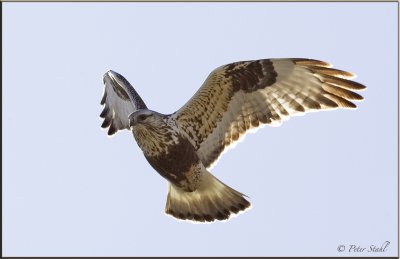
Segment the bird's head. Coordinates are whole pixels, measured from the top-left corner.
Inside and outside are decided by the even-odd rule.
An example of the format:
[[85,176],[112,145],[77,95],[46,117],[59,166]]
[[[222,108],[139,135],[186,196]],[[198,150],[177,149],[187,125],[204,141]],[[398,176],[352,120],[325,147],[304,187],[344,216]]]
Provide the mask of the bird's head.
[[154,153],[165,152],[166,147],[165,143],[170,143],[173,139],[174,132],[168,123],[168,115],[164,115],[147,109],[142,109],[134,112],[129,115],[129,127],[133,134],[139,146],[145,154],[150,154]]
[[129,120],[129,126],[131,130],[132,130],[137,127],[152,128],[157,128],[161,127],[165,124],[164,117],[163,115],[153,111],[146,109],[142,109],[134,112],[130,114],[128,118]]

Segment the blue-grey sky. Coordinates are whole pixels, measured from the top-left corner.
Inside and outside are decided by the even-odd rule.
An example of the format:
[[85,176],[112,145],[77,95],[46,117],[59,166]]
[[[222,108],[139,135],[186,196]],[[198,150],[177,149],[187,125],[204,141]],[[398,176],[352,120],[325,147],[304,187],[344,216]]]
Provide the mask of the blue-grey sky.
[[[397,3],[3,3],[3,101],[3,256],[195,256],[217,255],[222,256],[354,256],[397,256],[397,176],[397,70]],[[281,57],[313,58],[330,62],[337,68],[357,73],[357,80],[369,88],[362,94],[365,98],[357,110],[341,110],[308,114],[302,117],[294,117],[278,128],[267,127],[247,136],[244,141],[224,155],[212,172],[222,181],[250,197],[252,209],[226,222],[210,224],[195,224],[175,220],[164,213],[167,190],[167,182],[153,170],[141,153],[130,132],[124,131],[110,139],[100,127],[99,115],[102,109],[99,103],[103,93],[102,75],[109,69],[119,72],[133,84],[150,109],[165,113],[174,112],[190,98],[214,68],[233,61]],[[391,242],[384,253],[348,251],[352,244],[369,249],[372,244],[379,247],[386,241]],[[345,245],[345,252],[338,252],[338,245]]]

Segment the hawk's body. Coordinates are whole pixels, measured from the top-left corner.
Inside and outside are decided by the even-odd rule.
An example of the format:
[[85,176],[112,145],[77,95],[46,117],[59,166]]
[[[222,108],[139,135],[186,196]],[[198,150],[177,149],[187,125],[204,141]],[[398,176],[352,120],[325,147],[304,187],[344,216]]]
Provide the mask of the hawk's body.
[[130,129],[148,161],[156,171],[170,182],[166,208],[166,212],[178,218],[200,221],[209,221],[227,219],[232,214],[246,209],[251,205],[241,194],[221,182],[209,173],[208,169],[215,163],[225,149],[251,129],[267,124],[278,125],[290,116],[302,114],[308,111],[357,107],[351,101],[362,100],[362,97],[352,91],[365,89],[364,85],[348,80],[354,77],[351,73],[329,68],[329,64],[321,61],[305,59],[268,59],[262,60],[238,62],[223,66],[213,71],[199,90],[181,109],[170,115],[164,115],[147,109],[146,105],[126,79],[111,70],[104,75],[105,93],[101,103],[106,105],[101,115],[105,119],[102,127],[109,127],[109,136],[122,129]]

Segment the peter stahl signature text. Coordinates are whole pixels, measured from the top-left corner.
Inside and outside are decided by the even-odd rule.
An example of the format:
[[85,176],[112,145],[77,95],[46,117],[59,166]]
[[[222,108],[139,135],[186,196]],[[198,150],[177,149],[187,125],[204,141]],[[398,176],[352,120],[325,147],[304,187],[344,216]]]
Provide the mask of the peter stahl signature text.
[[[348,246],[348,252],[362,253],[363,252],[385,252],[388,247],[390,244],[390,242],[389,241],[385,241],[382,245],[378,246],[374,245],[370,245],[369,247],[363,247],[359,245],[356,245],[352,244]],[[345,246],[342,246],[340,250],[343,251],[345,251]]]

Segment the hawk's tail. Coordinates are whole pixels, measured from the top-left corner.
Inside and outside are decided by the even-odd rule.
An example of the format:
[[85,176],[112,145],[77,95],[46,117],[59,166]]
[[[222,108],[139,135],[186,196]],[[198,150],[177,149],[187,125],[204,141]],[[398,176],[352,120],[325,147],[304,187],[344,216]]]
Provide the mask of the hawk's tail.
[[194,192],[187,192],[169,183],[169,189],[165,211],[166,213],[183,220],[190,220],[204,222],[210,222],[216,220],[227,220],[233,213],[235,214],[250,207],[250,203],[243,197],[244,195],[236,191],[223,183],[206,171],[203,175],[199,186]]

